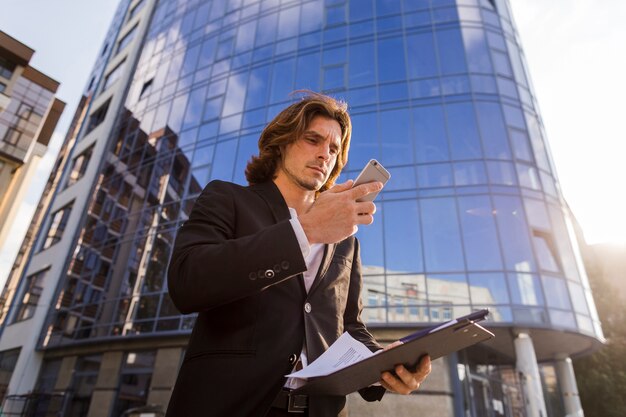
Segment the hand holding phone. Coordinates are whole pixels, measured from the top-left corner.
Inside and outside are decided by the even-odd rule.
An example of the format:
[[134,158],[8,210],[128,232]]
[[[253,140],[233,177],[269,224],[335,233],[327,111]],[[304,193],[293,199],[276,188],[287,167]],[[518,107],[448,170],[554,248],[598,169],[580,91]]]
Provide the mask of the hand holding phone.
[[[371,159],[359,174],[354,182],[353,187],[363,184],[376,181],[381,182],[384,186],[391,176],[389,172],[375,159]],[[366,195],[356,200],[357,202],[372,201],[375,199],[379,192],[377,191]]]

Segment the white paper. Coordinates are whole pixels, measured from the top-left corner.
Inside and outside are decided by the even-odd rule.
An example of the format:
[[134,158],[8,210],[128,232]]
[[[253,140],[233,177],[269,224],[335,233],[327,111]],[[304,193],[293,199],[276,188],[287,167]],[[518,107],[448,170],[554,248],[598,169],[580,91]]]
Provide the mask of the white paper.
[[352,337],[347,331],[319,357],[305,368],[285,376],[304,379],[313,377],[324,376],[351,365],[374,355],[366,346]]

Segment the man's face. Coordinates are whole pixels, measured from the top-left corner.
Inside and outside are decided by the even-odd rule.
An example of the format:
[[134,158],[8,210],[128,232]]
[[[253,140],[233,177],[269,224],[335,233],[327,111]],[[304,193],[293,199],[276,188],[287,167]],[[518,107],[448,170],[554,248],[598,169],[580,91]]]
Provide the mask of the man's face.
[[283,176],[295,185],[308,191],[318,191],[326,182],[334,166],[341,147],[341,127],[336,120],[322,116],[315,116],[302,136],[282,150],[282,163],[278,171],[278,176]]

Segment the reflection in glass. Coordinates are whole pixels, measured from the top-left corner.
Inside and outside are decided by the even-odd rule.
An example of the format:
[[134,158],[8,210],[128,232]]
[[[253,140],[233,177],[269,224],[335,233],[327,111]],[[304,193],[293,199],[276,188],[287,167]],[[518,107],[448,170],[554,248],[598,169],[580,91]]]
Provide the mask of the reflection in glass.
[[494,218],[494,212],[491,206],[490,199],[486,196],[459,197],[459,211],[463,233],[463,239],[468,270],[498,270],[502,269],[502,258],[500,250]]
[[489,273],[475,274],[469,273],[469,281],[471,297],[473,305],[480,304],[490,305],[495,304],[502,304],[509,303],[509,299],[505,277],[505,275],[501,273]]
[[421,201],[421,218],[423,230],[424,241],[429,243],[424,247],[425,261],[425,266],[427,271],[459,271],[464,270],[464,263],[461,245],[461,238],[457,219],[456,206],[453,198],[434,198]]
[[385,254],[386,270],[390,272],[409,272],[424,271],[422,256],[422,244],[420,238],[421,234],[419,222],[419,217],[417,201],[413,200],[408,201],[388,202],[384,203]]
[[559,278],[548,276],[542,276],[543,285],[547,295],[546,300],[548,306],[564,309],[571,309],[571,305],[566,285],[564,280]]

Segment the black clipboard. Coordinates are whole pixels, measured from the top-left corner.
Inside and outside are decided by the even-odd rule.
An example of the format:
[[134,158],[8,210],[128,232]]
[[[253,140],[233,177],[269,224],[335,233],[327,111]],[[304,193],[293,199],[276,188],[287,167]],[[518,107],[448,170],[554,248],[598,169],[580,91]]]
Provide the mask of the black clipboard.
[[492,333],[475,322],[485,319],[489,312],[483,309],[447,322],[438,324],[411,334],[401,339],[403,344],[375,355],[325,376],[309,378],[304,385],[294,390],[296,394],[319,395],[347,395],[379,381],[382,372],[392,370],[398,364],[402,364],[409,369],[415,368],[417,362],[423,355],[428,354],[433,360],[495,337]]

